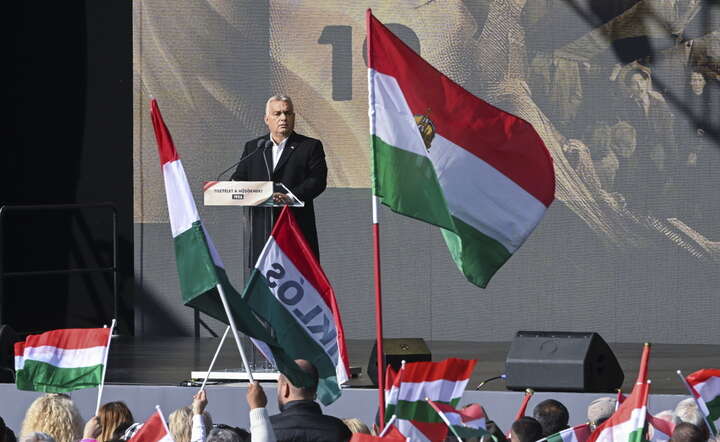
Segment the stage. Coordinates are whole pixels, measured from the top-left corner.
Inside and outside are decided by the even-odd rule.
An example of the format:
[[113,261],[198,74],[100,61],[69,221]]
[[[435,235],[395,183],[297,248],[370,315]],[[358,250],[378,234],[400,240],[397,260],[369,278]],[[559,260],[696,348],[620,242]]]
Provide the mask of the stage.
[[[102,402],[117,400],[126,402],[138,420],[144,420],[158,403],[166,415],[175,409],[190,403],[197,388],[186,384],[192,370],[206,370],[218,343],[219,338],[149,338],[115,337],[112,343]],[[489,383],[480,392],[473,389],[482,380],[502,373],[509,342],[477,342],[435,341],[428,343],[435,361],[449,357],[474,358],[479,361],[461,404],[476,402],[483,404],[490,417],[504,429],[508,428],[521,400],[522,393],[506,391],[500,380]],[[649,376],[653,381],[649,409],[655,413],[675,406],[686,394],[675,372],[678,368],[687,374],[700,368],[717,367],[720,362],[720,345],[682,345],[654,344],[651,353]],[[365,371],[373,342],[368,340],[347,340],[351,367],[362,367],[362,374],[351,381],[339,400],[326,409],[327,413],[342,417],[357,417],[369,424],[374,418],[377,405],[377,390],[371,388]],[[244,382],[209,385],[209,409],[216,422],[248,427]],[[0,414],[11,428],[18,432],[26,409],[39,393],[19,391],[11,384],[0,384]],[[571,424],[583,423],[586,407],[593,399],[608,394],[537,392],[529,404],[529,410],[542,400],[553,397],[564,403],[571,412]],[[625,372],[624,391],[629,391],[638,367],[642,344],[616,344],[610,345]],[[242,365],[234,340],[227,338],[216,364],[216,370],[238,368]],[[85,419],[94,413],[98,389],[87,389],[71,393]],[[269,413],[277,413],[274,383],[263,383],[269,399]]]

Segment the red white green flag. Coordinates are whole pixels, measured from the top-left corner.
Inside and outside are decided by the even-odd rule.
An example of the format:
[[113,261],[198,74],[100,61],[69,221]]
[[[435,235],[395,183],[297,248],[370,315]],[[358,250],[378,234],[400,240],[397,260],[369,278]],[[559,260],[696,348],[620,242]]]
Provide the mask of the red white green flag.
[[552,159],[539,135],[528,122],[492,106],[468,92],[433,67],[395,36],[368,11],[367,22],[370,135],[373,155],[373,189],[376,196],[393,211],[440,227],[453,260],[468,280],[484,288],[492,276],[523,243],[538,224],[554,199],[555,181]]
[[157,102],[154,98],[151,103],[151,114],[166,191],[170,225],[174,244],[181,294],[185,305],[192,307],[224,323],[229,324],[228,317],[220,299],[217,287],[222,286],[237,327],[243,334],[266,343],[272,352],[278,369],[290,379],[294,385],[309,385],[311,381],[308,375],[301,371],[294,361],[278,343],[269,330],[255,316],[239,294],[230,283],[225,271],[224,265],[209,235],[200,219],[190,187],[182,164],[169,131],[164,122]]
[[317,259],[306,241],[289,208],[284,207],[263,250],[260,255],[242,297],[254,312],[272,328],[279,343],[293,359],[304,359],[312,362],[319,372],[318,399],[327,406],[340,396],[340,386],[349,379],[349,362],[340,313],[333,290]]
[[648,428],[648,442],[665,442],[669,440],[674,430],[674,426],[671,422],[655,417],[649,413],[647,414]]
[[444,440],[448,431],[448,427],[426,399],[456,407],[460,400],[470,378],[477,361],[450,358],[440,362],[421,362],[407,363],[394,378],[392,386],[386,396],[386,408],[385,415],[387,420],[396,415],[395,425],[402,434],[414,441],[431,441]]
[[129,442],[173,442],[173,439],[159,407],[156,407],[156,412],[151,415],[144,423],[141,428],[134,433]]
[[643,442],[645,438],[645,430],[647,411],[647,403],[649,388],[649,382],[637,383],[631,393],[612,416],[595,429],[595,430],[590,436],[587,442]]
[[572,427],[551,435],[536,442],[586,442],[591,433],[589,424],[584,424]]
[[711,431],[715,435],[719,435],[718,431],[720,428],[720,369],[702,369],[687,376],[686,380],[691,387],[693,395],[701,410],[704,414]]
[[14,344],[17,389],[53,393],[60,393],[81,389],[95,387],[101,384],[103,371],[107,358],[111,335],[111,328],[94,328],[92,329],[62,329],[50,331],[39,335],[29,335],[24,342],[18,342]]
[[481,438],[487,433],[486,428],[486,416],[482,407],[478,404],[473,404],[461,409],[457,409],[448,404],[440,403],[430,400],[427,401],[442,419],[454,436],[459,439],[466,438]]

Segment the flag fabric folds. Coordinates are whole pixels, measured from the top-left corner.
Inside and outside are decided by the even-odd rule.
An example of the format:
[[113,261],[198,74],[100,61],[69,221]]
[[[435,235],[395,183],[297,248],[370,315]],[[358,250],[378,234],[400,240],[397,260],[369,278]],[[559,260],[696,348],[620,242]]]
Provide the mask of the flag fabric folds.
[[39,335],[29,335],[24,342],[18,342],[14,344],[16,383],[18,389],[51,393],[59,393],[98,386],[102,381],[103,368],[107,359],[111,334],[111,328],[95,328],[91,329],[62,329],[50,331]]
[[720,369],[702,369],[687,376],[686,380],[691,387],[695,399],[704,415],[713,435],[718,436],[720,428]]
[[448,404],[439,403],[428,399],[428,402],[431,406],[439,415],[452,433],[458,438],[480,438],[486,434],[486,416],[482,407],[478,404],[473,404],[462,409],[458,410]]
[[158,406],[157,411],[150,416],[144,423],[140,429],[129,439],[129,442],[174,442],[166,423],[162,415],[161,411]]
[[385,415],[387,421],[393,415],[398,416],[394,424],[403,435],[414,441],[429,441],[444,440],[448,431],[447,426],[426,399],[439,403],[449,404],[455,408],[460,400],[477,361],[452,358],[439,362],[422,362],[408,363],[394,376],[392,385],[386,393],[386,408]]
[[368,11],[367,17],[369,104],[370,130],[373,159],[373,192],[382,202],[396,212],[440,227],[453,260],[468,280],[484,288],[492,276],[522,244],[537,225],[554,199],[555,181],[552,159],[540,137],[530,124],[477,98],[430,65],[394,35]]
[[649,413],[647,414],[648,428],[648,442],[665,442],[669,440],[674,430],[674,426],[671,422],[655,417]]
[[156,99],[151,101],[151,113],[165,185],[170,223],[174,244],[181,294],[185,305],[192,307],[228,325],[229,321],[218,293],[217,286],[221,286],[225,292],[229,306],[239,330],[248,336],[265,342],[273,354],[277,368],[296,385],[309,385],[310,379],[299,368],[272,336],[270,332],[254,315],[241,296],[229,282],[223,263],[209,235],[201,222],[185,172],[171,136],[163,120]]
[[340,396],[340,386],[349,379],[349,362],[340,313],[333,290],[317,259],[305,239],[289,207],[284,207],[263,250],[260,255],[242,297],[254,312],[273,329],[278,342],[293,359],[304,359],[312,362],[319,372],[318,399],[327,406]]
[[591,433],[590,427],[588,423],[579,425],[566,429],[542,439],[536,442],[586,442]]

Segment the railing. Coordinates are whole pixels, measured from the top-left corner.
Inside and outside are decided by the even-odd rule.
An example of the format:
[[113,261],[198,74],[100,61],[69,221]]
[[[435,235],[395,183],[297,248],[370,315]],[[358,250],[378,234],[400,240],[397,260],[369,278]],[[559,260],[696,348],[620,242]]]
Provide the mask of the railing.
[[[117,319],[118,309],[118,222],[117,209],[113,203],[102,202],[100,203],[71,204],[27,205],[3,205],[0,209],[0,323],[6,323],[4,315],[4,290],[5,280],[9,278],[37,277],[61,275],[68,275],[98,273],[112,273],[113,297],[113,317]],[[108,267],[94,267],[23,271],[13,272],[6,272],[4,266],[4,251],[5,219],[10,213],[51,211],[56,212],[76,212],[85,209],[109,209],[112,213],[113,249],[112,265]]]

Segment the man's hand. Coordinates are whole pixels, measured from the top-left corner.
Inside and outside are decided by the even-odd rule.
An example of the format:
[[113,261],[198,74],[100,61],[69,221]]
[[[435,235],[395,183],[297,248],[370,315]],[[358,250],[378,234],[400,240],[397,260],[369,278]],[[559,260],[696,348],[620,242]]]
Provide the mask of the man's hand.
[[204,411],[207,405],[208,401],[206,395],[206,390],[202,390],[194,395],[192,405],[192,411],[194,415],[201,415]]
[[97,416],[92,416],[87,422],[84,427],[83,434],[83,439],[97,439],[101,432],[101,427]]
[[247,393],[246,397],[250,409],[263,408],[267,405],[267,398],[262,388],[258,382],[254,382],[249,384]]
[[287,204],[291,201],[290,197],[283,193],[278,192],[274,193],[273,193],[272,197],[274,203],[283,204]]

